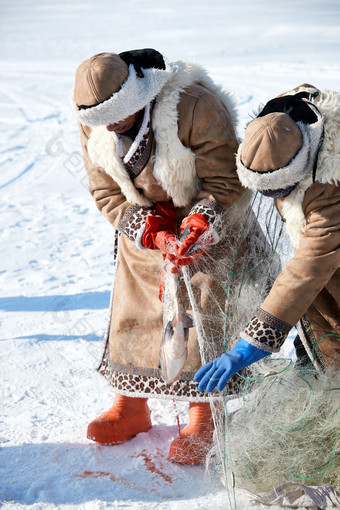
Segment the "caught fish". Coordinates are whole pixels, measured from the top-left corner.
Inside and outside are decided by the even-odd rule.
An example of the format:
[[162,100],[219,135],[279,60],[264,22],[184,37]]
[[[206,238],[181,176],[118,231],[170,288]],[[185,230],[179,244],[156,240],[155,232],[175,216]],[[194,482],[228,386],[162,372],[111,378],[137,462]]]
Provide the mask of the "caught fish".
[[188,355],[187,345],[189,334],[189,328],[193,326],[193,319],[185,310],[180,290],[180,286],[178,273],[173,274],[170,271],[167,277],[168,295],[166,299],[172,298],[172,303],[174,310],[173,318],[166,323],[160,348],[159,365],[161,375],[165,382],[172,383],[176,380],[183,369]]
[[[165,269],[165,279],[166,281],[165,288],[163,322],[165,325],[160,349],[159,362],[159,367],[163,380],[168,383],[173,383],[178,377],[183,369],[188,355],[187,346],[189,334],[189,328],[193,327],[193,319],[191,315],[186,312],[184,305],[180,287],[179,273],[171,273],[169,265]],[[189,227],[187,227],[182,234],[180,241],[183,241],[189,233]]]

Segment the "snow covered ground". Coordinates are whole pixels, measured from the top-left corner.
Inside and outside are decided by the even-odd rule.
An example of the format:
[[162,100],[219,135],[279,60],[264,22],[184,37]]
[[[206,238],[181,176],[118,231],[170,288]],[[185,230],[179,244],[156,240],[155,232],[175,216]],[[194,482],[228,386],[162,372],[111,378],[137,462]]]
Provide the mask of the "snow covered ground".
[[[113,396],[106,384],[93,370],[100,354],[102,338],[106,323],[112,275],[112,229],[97,210],[86,188],[86,176],[81,157],[77,127],[71,115],[68,102],[75,69],[81,61],[98,52],[155,47],[170,59],[193,58],[207,67],[213,78],[235,93],[240,107],[240,136],[252,110],[276,94],[305,82],[324,88],[340,89],[340,4],[338,0],[237,0],[196,0],[163,2],[159,0],[87,0],[44,0],[0,0],[0,119],[0,214],[1,222],[0,315],[1,430],[0,469],[0,507],[8,509],[105,509],[126,508],[137,510],[157,508],[164,510],[265,508],[253,505],[243,494],[230,502],[221,483],[214,477],[205,476],[203,467],[171,464],[166,459],[170,442],[177,432],[176,413],[172,402],[151,400],[154,426],[148,434],[141,434],[125,444],[113,447],[102,447],[89,442],[85,436],[87,423],[112,404]],[[182,425],[187,421],[187,404],[177,403]]]

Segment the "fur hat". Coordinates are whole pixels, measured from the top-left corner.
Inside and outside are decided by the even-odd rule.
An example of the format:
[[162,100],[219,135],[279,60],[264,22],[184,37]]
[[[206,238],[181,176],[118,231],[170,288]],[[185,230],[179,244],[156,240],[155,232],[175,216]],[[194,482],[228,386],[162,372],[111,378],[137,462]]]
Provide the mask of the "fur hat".
[[92,127],[113,124],[125,119],[142,109],[155,98],[171,75],[171,68],[164,60],[160,53],[152,49],[126,51],[120,54],[112,53],[100,53],[84,61],[78,68],[76,72],[75,83],[71,98],[71,107],[79,123]]
[[243,143],[239,147],[237,155],[237,170],[241,183],[248,188],[259,191],[266,195],[278,197],[287,195],[304,176],[314,168],[323,135],[323,120],[321,114],[314,105],[301,97],[289,96],[284,96],[269,102],[256,119],[249,124],[245,132]]

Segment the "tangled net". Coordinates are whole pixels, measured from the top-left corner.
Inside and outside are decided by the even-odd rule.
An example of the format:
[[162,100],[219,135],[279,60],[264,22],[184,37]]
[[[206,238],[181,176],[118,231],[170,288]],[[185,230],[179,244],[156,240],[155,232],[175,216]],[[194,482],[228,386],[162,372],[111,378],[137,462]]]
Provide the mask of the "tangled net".
[[[329,485],[339,490],[340,486],[339,432],[340,428],[339,398],[340,384],[340,374],[319,374],[312,368],[297,367],[292,359],[283,359],[273,355],[240,373],[243,383],[242,396],[235,402],[230,401],[234,395],[224,391],[222,410],[220,401],[212,397],[211,402],[215,424],[214,445],[208,457],[207,468],[216,467],[227,489],[231,508],[237,508],[235,489],[242,488],[256,493],[267,492],[286,481],[293,481],[309,485]],[[238,340],[240,331],[245,327],[267,294],[284,264],[292,255],[290,243],[283,231],[283,224],[272,201],[256,194],[249,208],[235,207],[234,212],[226,218],[232,256],[209,258],[209,250],[204,260],[205,264],[214,266],[215,278],[219,279],[225,303],[224,310],[220,300],[210,292],[208,297],[210,305],[203,315],[190,282],[189,268],[182,271],[196,323],[196,329],[202,362],[205,363],[219,355],[211,332],[223,329],[223,352],[231,349]],[[231,407],[238,404],[238,410],[230,413]]]
[[226,413],[224,435],[217,439],[220,454],[219,467],[220,473],[229,489],[232,485],[256,493],[269,491],[286,481],[293,481],[309,485],[328,485],[340,490],[340,415],[339,410],[340,374],[318,373],[312,368],[299,368],[293,365],[292,360],[266,359],[253,369],[244,388],[239,409],[230,415]]

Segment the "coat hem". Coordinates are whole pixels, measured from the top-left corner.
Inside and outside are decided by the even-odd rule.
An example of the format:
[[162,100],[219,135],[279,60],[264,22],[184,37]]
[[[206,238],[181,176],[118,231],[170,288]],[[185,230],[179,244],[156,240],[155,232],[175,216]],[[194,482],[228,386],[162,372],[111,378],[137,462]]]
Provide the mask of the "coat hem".
[[114,363],[110,360],[108,339],[105,343],[105,350],[100,365],[96,371],[105,378],[112,389],[114,393],[134,398],[151,398],[197,402],[221,401],[225,399],[229,400],[240,397],[244,383],[244,379],[235,374],[228,382],[226,388],[226,394],[216,391],[209,393],[198,391],[198,384],[192,380],[193,373],[187,372],[182,373],[180,379],[177,379],[172,385],[164,382],[159,375],[159,369],[146,369],[139,367],[130,366]]
[[133,398],[149,398],[161,400],[173,400],[187,402],[198,402],[206,403],[211,401],[224,403],[225,400],[230,401],[241,397],[241,393],[232,394],[225,397],[222,395],[211,395],[207,393],[206,397],[202,396],[196,397],[185,396],[181,396],[169,394],[153,394],[142,392],[138,392],[125,390],[120,390],[112,386],[111,386],[113,393]]

